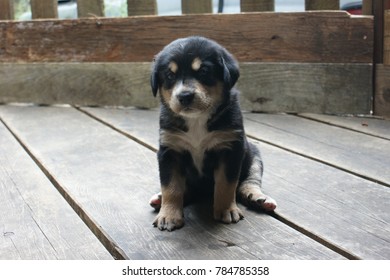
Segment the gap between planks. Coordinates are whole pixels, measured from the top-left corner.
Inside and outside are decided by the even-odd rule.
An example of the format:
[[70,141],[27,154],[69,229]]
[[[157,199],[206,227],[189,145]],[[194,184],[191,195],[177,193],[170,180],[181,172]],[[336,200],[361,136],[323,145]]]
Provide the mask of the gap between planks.
[[[336,123],[331,121],[321,119],[316,117],[309,113],[300,113],[296,114],[291,114],[293,115],[302,118],[332,126],[348,130],[359,133],[378,138],[385,140],[390,140],[390,138],[386,136],[382,136],[376,133],[375,133],[368,131],[363,131],[356,128],[351,127],[347,125],[341,124]],[[351,115],[351,117],[357,118],[361,118],[363,122],[362,121],[362,126],[365,125],[369,125],[364,123],[364,119],[379,120],[385,121],[385,118],[378,116],[371,115],[367,115],[359,116]],[[344,116],[347,117],[349,116]]]
[[[382,185],[386,187],[390,187],[390,183],[389,183],[384,180],[380,180],[376,178],[365,175],[347,168],[345,168],[331,161],[327,161],[326,159],[322,159],[319,157],[312,156],[303,152],[298,151],[292,148],[263,139],[251,133],[247,133],[247,138],[258,141],[272,146],[286,151],[323,164],[353,175],[358,177],[369,181],[375,183]],[[291,114],[287,113],[284,115],[289,115],[294,116],[316,122],[325,124],[330,126],[337,127],[358,133],[378,138],[379,139],[389,140],[388,138],[379,136],[353,129],[340,125],[335,125],[335,124],[298,114],[291,113]],[[261,124],[269,127],[279,129],[271,124]],[[249,120],[257,122],[255,120],[249,119]]]
[[[309,238],[329,249],[339,254],[348,259],[353,260],[357,260],[362,259],[356,255],[325,239],[305,228],[301,226],[284,216],[276,212],[270,215],[270,216],[289,227],[299,232]],[[95,120],[119,133],[124,136],[132,140],[150,150],[157,153],[157,149],[151,145],[145,142],[141,139],[123,130],[95,115],[80,107],[74,107],[74,108],[90,117]],[[282,147],[279,147],[258,139],[254,139],[259,141],[282,149],[297,154],[289,150]],[[313,158],[308,158],[312,160],[317,161],[317,159]],[[248,138],[252,138],[249,135]],[[300,155],[305,157],[305,155]]]
[[1,118],[0,121],[7,129],[17,141],[35,163],[53,185],[72,208],[97,238],[114,258],[120,260],[124,260],[129,259],[126,255],[109,235],[100,227],[95,225],[98,225],[90,215],[88,215],[76,200],[67,194],[67,192],[61,185],[50,173],[28,148],[23,142]]

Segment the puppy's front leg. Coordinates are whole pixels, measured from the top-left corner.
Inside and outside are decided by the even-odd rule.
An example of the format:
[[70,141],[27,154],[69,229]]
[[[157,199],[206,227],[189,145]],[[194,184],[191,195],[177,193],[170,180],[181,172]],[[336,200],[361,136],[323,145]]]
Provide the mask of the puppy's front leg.
[[158,215],[153,223],[153,225],[161,230],[165,230],[171,231],[180,228],[184,225],[183,210],[184,186],[184,180],[181,176],[176,173],[174,173],[169,183],[161,186],[162,202],[161,208]]
[[227,171],[225,164],[221,163],[214,172],[215,185],[214,190],[214,218],[225,223],[236,223],[243,218],[242,212],[238,207],[236,203],[236,191],[238,184],[238,178],[228,176]]

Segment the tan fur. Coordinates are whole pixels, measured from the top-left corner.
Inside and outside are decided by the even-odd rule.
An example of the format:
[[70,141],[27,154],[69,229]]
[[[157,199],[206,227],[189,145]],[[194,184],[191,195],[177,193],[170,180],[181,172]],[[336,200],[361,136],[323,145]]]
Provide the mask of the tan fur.
[[170,62],[168,66],[169,70],[173,73],[176,73],[178,69],[178,67],[177,63],[176,63],[172,61],[173,62]]
[[191,66],[194,71],[198,71],[200,68],[202,64],[202,63],[201,59],[197,57],[197,58],[194,59],[191,65]]
[[238,181],[229,182],[226,177],[225,168],[223,162],[214,172],[215,183],[214,192],[214,218],[221,221],[225,223],[238,222],[243,216],[241,211],[238,207],[236,203],[236,190],[238,185]]
[[163,202],[159,213],[156,218],[154,222],[156,225],[160,220],[160,222],[164,221],[168,230],[171,230],[175,228],[179,228],[184,225],[183,211],[183,207],[184,201],[183,202],[185,187],[185,179],[175,172],[168,186],[162,186],[162,200]]

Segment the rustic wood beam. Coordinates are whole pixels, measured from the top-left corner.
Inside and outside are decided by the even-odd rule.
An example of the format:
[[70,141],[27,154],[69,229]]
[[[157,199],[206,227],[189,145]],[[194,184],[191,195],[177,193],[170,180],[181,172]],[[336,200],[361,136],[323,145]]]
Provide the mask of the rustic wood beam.
[[175,39],[196,34],[211,38],[223,45],[241,62],[315,62],[338,63],[371,63],[373,54],[373,19],[369,17],[351,17],[345,12],[304,12],[302,13],[275,13],[219,14],[153,17],[100,18],[98,23],[90,18],[71,20],[45,20],[25,22],[0,22],[0,45],[0,61],[7,62],[67,62],[71,61],[88,62],[108,61],[115,62],[137,62],[150,61],[167,44]]
[[[362,64],[351,63],[347,64],[333,63],[329,64],[317,63],[240,63],[240,78],[237,84],[240,94],[242,108],[247,111],[288,112],[308,112],[338,114],[369,114],[371,109],[372,85],[372,65],[368,63]],[[0,103],[17,102],[29,102],[41,104],[51,104],[55,103],[98,106],[133,106],[145,108],[158,107],[158,98],[153,97],[149,82],[151,63],[0,63]]]

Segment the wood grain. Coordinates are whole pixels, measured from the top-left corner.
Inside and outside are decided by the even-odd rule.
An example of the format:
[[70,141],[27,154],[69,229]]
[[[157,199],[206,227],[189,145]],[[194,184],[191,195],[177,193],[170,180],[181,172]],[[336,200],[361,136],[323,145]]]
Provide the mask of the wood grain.
[[157,5],[156,0],[127,0],[128,14],[128,16],[152,15],[158,14],[157,13]]
[[212,1],[213,0],[181,0],[182,15],[183,14],[194,14],[211,13],[213,12]]
[[390,164],[390,158],[386,156],[390,151],[390,142],[387,140],[327,125],[296,117],[292,115],[280,115],[254,114],[247,117],[246,128],[247,133],[255,138],[260,140],[319,161],[386,186],[390,186],[390,173],[388,167]]
[[305,10],[309,11],[310,10],[339,10],[340,8],[340,1],[338,0],[329,0],[325,1],[321,0],[305,0]]
[[57,0],[30,0],[32,16],[33,19],[41,19],[58,18],[58,9]]
[[274,0],[240,0],[240,8],[241,12],[250,12],[269,11],[274,11],[275,5]]
[[77,10],[78,16],[79,18],[84,17],[99,17],[104,16],[104,0],[81,0],[83,1],[78,1],[77,6]]
[[377,64],[376,67],[375,96],[374,100],[375,104],[374,109],[374,114],[385,117],[390,118],[390,67],[382,64]]
[[[279,204],[277,214],[282,216],[298,227],[305,229],[321,242],[329,242],[335,249],[359,258],[372,259],[387,259],[390,255],[389,245],[390,241],[390,214],[386,210],[390,205],[390,189],[379,184],[365,180],[342,171],[323,164],[274,147],[266,144],[251,140],[261,149],[265,165],[264,186],[265,191],[276,198]],[[82,108],[89,113],[108,124],[152,146],[157,147],[158,139],[158,111],[145,111],[125,109]],[[305,120],[292,123],[280,115],[258,114],[245,114],[246,119],[254,118],[279,121],[286,123],[284,128],[279,128],[280,134],[270,134],[270,130],[265,126],[254,125],[246,126],[246,130],[260,138],[264,139],[265,135],[270,135],[271,139],[266,140],[277,143],[292,137],[288,129],[301,133],[307,131],[315,135],[319,130],[314,131],[310,123],[316,126],[318,123]],[[245,243],[245,249],[256,255],[261,255],[254,245]],[[282,254],[290,247],[286,244],[286,246],[275,245]],[[355,143],[357,139],[344,137],[346,144]],[[329,130],[327,139],[336,138],[333,130]],[[301,140],[300,146],[308,146],[307,142]],[[149,121],[149,130],[143,129]],[[362,135],[361,142],[365,142],[365,135]],[[351,158],[357,152],[351,150]],[[382,159],[386,159],[386,155],[382,153]],[[327,153],[334,153],[329,148]],[[314,148],[314,153],[320,149]],[[319,135],[322,139],[326,138]]]
[[383,48],[383,64],[389,66],[390,66],[390,9],[384,11],[384,29]]
[[131,106],[144,107],[148,108],[157,106],[157,100],[152,96],[149,79],[151,63],[138,63],[134,64],[120,63],[111,63],[107,64],[95,63],[85,63],[81,64],[77,63],[40,63],[28,64],[0,64],[0,83],[4,83],[0,90],[1,101],[6,103],[11,102],[29,102],[41,104],[62,104]]
[[20,22],[0,22],[0,58],[2,62],[140,62],[150,61],[167,44],[177,38],[192,35],[202,35],[218,41],[234,54],[240,62],[311,62],[342,63],[371,63],[373,52],[373,17],[352,17],[344,12],[305,12],[303,13],[267,13],[188,15],[184,16],[154,16],[119,18],[90,19],[64,20],[47,20]]
[[318,121],[332,125],[344,128],[359,132],[373,136],[385,139],[390,140],[390,120],[386,120],[382,118],[375,117],[369,116],[361,116],[357,117],[347,116],[321,115],[323,114],[298,114],[301,116]]
[[347,113],[354,114],[369,114],[372,107],[371,101],[372,93],[372,66],[367,64],[323,64],[289,63],[259,64],[250,63],[241,65],[242,74],[237,84],[237,88],[241,91],[241,103],[244,110],[263,112],[312,112],[334,114],[343,114]]
[[[368,64],[341,64],[273,63],[241,63],[241,76],[236,87],[242,92],[240,96],[243,109],[248,111],[293,112],[368,114],[371,110],[372,82],[371,76],[372,66]],[[152,97],[149,80],[151,63],[11,63],[0,63],[0,102],[4,103],[13,102],[30,102],[40,104],[70,104],[98,106],[133,106],[145,108],[157,107],[159,100]]]
[[[8,106],[0,108],[2,119],[10,125],[15,133],[37,157],[56,181],[67,189],[67,195],[75,199],[83,210],[94,218],[97,227],[106,231],[130,259],[256,259],[260,258],[275,259],[338,259],[342,257],[267,215],[254,213],[243,209],[247,219],[237,224],[227,225],[216,223],[212,217],[211,204],[197,204],[185,209],[186,225],[180,230],[173,232],[162,232],[152,226],[155,214],[147,203],[151,195],[159,190],[158,166],[155,153],[84,114],[72,108],[34,107],[17,108]],[[251,246],[257,254],[247,253],[243,245]]]
[[0,259],[6,260],[17,259],[27,260],[50,259],[112,259],[109,253],[75,213],[29,156],[17,142],[1,122],[0,125],[0,213],[1,234],[0,251]]
[[10,20],[14,19],[14,5],[13,0],[0,0],[0,20]]

